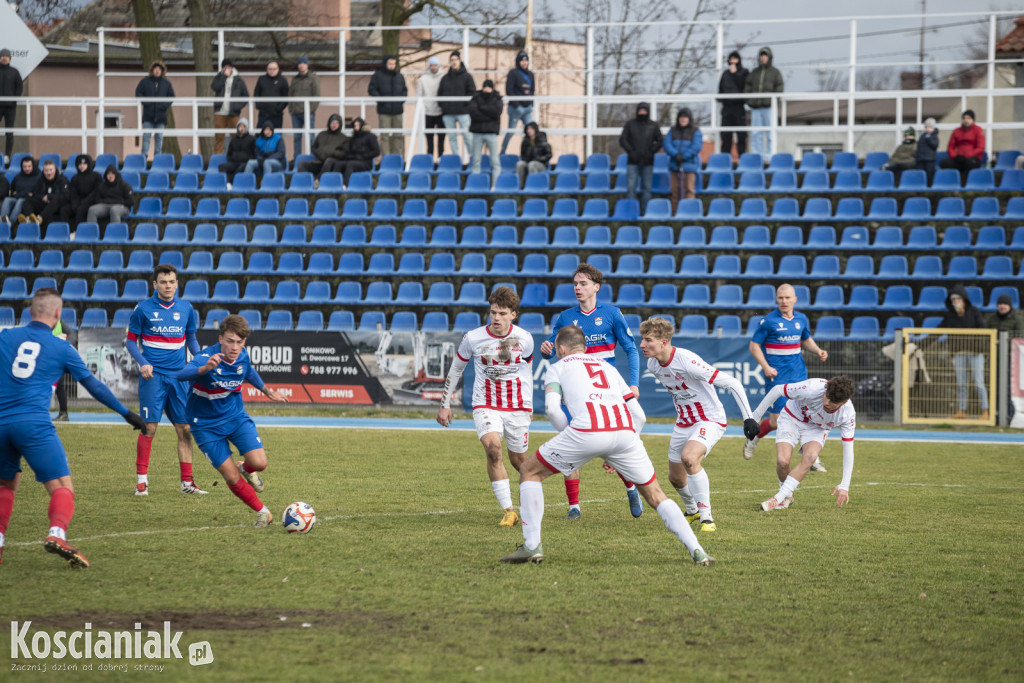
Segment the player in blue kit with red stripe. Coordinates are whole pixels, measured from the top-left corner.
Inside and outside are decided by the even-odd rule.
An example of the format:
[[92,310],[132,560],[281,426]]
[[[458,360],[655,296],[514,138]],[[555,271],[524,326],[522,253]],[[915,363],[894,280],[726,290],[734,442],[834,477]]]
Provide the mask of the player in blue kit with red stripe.
[[[749,345],[749,351],[764,372],[766,394],[776,385],[798,382],[808,379],[807,368],[800,350],[804,348],[817,355],[822,363],[828,359],[828,352],[821,349],[811,337],[809,320],[806,315],[795,311],[797,299],[794,287],[789,284],[782,284],[777,288],[776,295],[777,308],[764,316],[756,330]],[[750,460],[760,439],[776,429],[779,416],[786,402],[784,398],[776,402],[769,410],[769,417],[761,421],[758,437],[744,443],[743,457]],[[824,472],[825,468],[818,458],[810,470]]]
[[[540,351],[545,358],[550,358],[554,351],[554,341],[559,329],[564,326],[573,325],[580,327],[584,332],[586,340],[586,354],[601,358],[614,365],[616,347],[621,345],[627,355],[629,366],[628,382],[635,397],[639,395],[638,388],[640,367],[639,354],[631,333],[620,309],[614,305],[596,302],[603,278],[601,271],[592,265],[584,263],[577,268],[573,276],[574,292],[579,304],[560,313],[552,327],[551,336],[541,344]],[[567,519],[576,519],[580,518],[579,493],[579,471],[565,477],[566,494],[570,505]],[[635,517],[640,517],[643,510],[643,502],[634,484],[623,478],[627,491],[631,514]]]
[[21,475],[21,458],[25,459],[50,496],[48,515],[50,527],[44,543],[45,550],[65,558],[72,567],[88,568],[89,563],[82,553],[67,543],[66,531],[74,511],[74,493],[66,454],[50,418],[49,407],[54,385],[66,371],[101,403],[120,414],[136,429],[144,429],[143,419],[120,403],[110,390],[92,375],[79,355],[68,342],[53,335],[52,330],[61,317],[62,301],[56,289],[38,289],[33,297],[30,310],[32,321],[26,326],[0,331],[0,436],[0,562],[2,558],[4,541]]
[[[267,527],[272,519],[271,513],[258,497],[264,486],[258,473],[267,468],[266,454],[254,423],[245,410],[241,390],[243,383],[248,382],[276,402],[287,402],[287,398],[266,386],[251,362],[244,345],[250,330],[244,318],[238,315],[228,315],[221,323],[218,343],[203,350],[177,374],[177,379],[191,383],[191,392],[186,405],[186,414],[196,443],[212,464],[223,476],[231,491],[258,513],[255,528]],[[236,464],[231,458],[230,444],[234,444],[243,459]]]
[[199,352],[194,311],[190,304],[176,297],[178,285],[176,268],[169,264],[160,264],[154,269],[153,284],[155,292],[152,297],[139,303],[132,313],[127,331],[126,348],[140,368],[139,388],[140,412],[147,425],[137,439],[137,482],[135,495],[148,496],[148,470],[152,445],[161,416],[166,413],[175,428],[181,481],[180,492],[190,494],[207,494],[194,483],[192,439],[185,415],[185,404],[188,386],[174,377],[186,364],[186,345],[193,355]]

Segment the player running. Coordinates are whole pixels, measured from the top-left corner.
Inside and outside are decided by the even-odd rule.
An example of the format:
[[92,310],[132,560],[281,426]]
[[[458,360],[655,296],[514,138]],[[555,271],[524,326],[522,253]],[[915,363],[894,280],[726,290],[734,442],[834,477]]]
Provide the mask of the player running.
[[[684,544],[696,565],[709,565],[716,560],[705,552],[678,505],[666,497],[657,481],[653,465],[638,434],[645,421],[645,415],[635,396],[616,369],[586,353],[587,344],[584,330],[574,325],[561,328],[555,340],[556,351],[560,360],[549,367],[545,378],[546,390],[545,406],[547,415],[559,433],[540,447],[521,467],[520,502],[524,542],[517,551],[502,558],[502,562],[513,563],[541,562],[544,558],[541,542],[541,525],[544,513],[543,480],[553,473],[569,474],[595,458],[600,458],[633,481],[650,506],[655,508],[669,530]],[[561,408],[563,399],[573,417],[568,422]]]
[[137,481],[135,496],[148,496],[148,470],[153,440],[162,415],[166,413],[176,431],[181,484],[180,491],[187,494],[207,494],[194,483],[192,439],[185,413],[188,385],[174,378],[186,363],[186,345],[193,356],[199,352],[194,312],[190,304],[176,297],[178,284],[176,267],[169,264],[161,264],[155,267],[152,283],[155,291],[152,297],[139,303],[131,314],[125,345],[128,352],[139,365],[140,373],[138,389],[141,414],[146,423],[146,428],[137,439]]
[[[552,327],[551,336],[541,344],[541,354],[549,359],[554,351],[554,342],[560,328],[571,324],[582,328],[586,337],[586,353],[614,365],[616,345],[621,345],[626,352],[629,365],[629,384],[635,396],[639,396],[639,355],[629,328],[619,308],[610,304],[597,302],[597,295],[602,283],[603,276],[600,270],[589,264],[580,264],[573,275],[574,291],[579,304],[560,313]],[[579,493],[579,472],[571,472],[565,479],[566,496],[570,505],[567,518],[577,520],[580,516]],[[634,484],[624,478],[631,514],[635,517],[642,516],[643,504]]]
[[[777,459],[777,473],[780,484],[778,493],[761,504],[761,510],[768,511],[788,508],[793,502],[793,494],[817,458],[831,429],[837,425],[840,429],[843,447],[843,474],[841,482],[832,491],[838,507],[849,501],[849,489],[854,461],[854,437],[856,414],[851,399],[856,389],[848,376],[840,375],[829,380],[809,379],[802,382],[776,385],[754,411],[752,416],[756,421],[778,400],[784,400],[783,412],[779,418],[776,441]],[[802,456],[796,467],[790,468],[791,454],[798,443],[802,446]]]
[[66,532],[74,511],[74,492],[66,455],[50,417],[49,407],[54,384],[66,371],[101,403],[118,413],[135,429],[142,430],[145,425],[141,417],[130,411],[116,399],[109,389],[92,375],[79,355],[68,342],[53,335],[52,330],[61,317],[62,301],[56,290],[45,287],[34,292],[30,309],[32,320],[26,326],[0,331],[0,404],[0,563],[2,559],[4,541],[21,475],[21,457],[25,459],[49,495],[49,530],[44,542],[44,549],[69,561],[70,567],[87,568],[91,565],[82,553],[67,543]]
[[473,359],[475,374],[472,402],[474,422],[487,459],[487,469],[493,492],[504,511],[500,526],[513,527],[519,520],[512,503],[509,476],[503,462],[501,440],[504,435],[510,463],[518,471],[527,454],[532,413],[533,383],[532,368],[533,336],[511,322],[518,316],[520,299],[512,288],[499,287],[489,296],[490,310],[489,324],[466,333],[462,340],[446,380],[436,421],[447,428],[451,423],[450,400],[468,362]]
[[711,513],[709,478],[701,463],[725,432],[727,420],[724,406],[719,398],[715,387],[728,389],[734,396],[744,418],[749,419],[751,414],[745,391],[741,383],[730,375],[720,372],[694,353],[671,345],[674,324],[663,318],[653,317],[640,324],[641,349],[647,359],[647,369],[671,394],[678,415],[669,446],[669,479],[683,500],[687,521],[700,519],[702,532],[714,532],[717,528]]
[[[821,349],[811,337],[809,319],[803,314],[795,311],[796,293],[792,285],[782,284],[776,290],[777,309],[769,313],[762,318],[749,345],[749,351],[762,369],[765,379],[766,393],[777,385],[789,382],[798,382],[808,378],[807,369],[801,351],[802,347],[817,355],[822,363],[828,359],[828,352]],[[768,417],[761,422],[758,437],[744,444],[743,457],[750,460],[760,440],[777,427],[779,415],[785,403],[785,399],[781,399],[771,409]],[[824,465],[816,459],[811,471],[826,472]]]
[[[264,485],[258,473],[267,468],[267,457],[254,423],[244,408],[241,387],[247,381],[273,401],[284,403],[288,398],[266,386],[251,363],[248,353],[244,348],[250,330],[244,318],[238,315],[227,315],[221,323],[218,343],[203,350],[177,374],[177,380],[190,382],[192,388],[185,410],[196,443],[215,469],[219,471],[233,493],[258,513],[254,528],[268,527],[273,515],[256,494],[263,491]],[[242,458],[237,464],[231,459],[230,444],[234,444]]]

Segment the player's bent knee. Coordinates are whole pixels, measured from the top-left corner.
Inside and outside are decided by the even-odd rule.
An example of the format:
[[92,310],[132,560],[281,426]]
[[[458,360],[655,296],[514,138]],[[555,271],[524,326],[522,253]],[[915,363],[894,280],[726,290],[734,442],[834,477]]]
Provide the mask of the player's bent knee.
[[261,448],[246,452],[243,457],[247,468],[253,471],[262,471],[266,469],[267,465],[267,460],[265,450]]

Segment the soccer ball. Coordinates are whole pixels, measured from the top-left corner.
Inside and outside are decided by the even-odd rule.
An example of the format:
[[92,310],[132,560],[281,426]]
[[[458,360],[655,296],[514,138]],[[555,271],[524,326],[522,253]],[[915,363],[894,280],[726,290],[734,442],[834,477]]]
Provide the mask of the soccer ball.
[[307,533],[313,527],[316,520],[316,514],[312,506],[303,502],[294,502],[285,508],[282,518],[283,526],[288,533]]

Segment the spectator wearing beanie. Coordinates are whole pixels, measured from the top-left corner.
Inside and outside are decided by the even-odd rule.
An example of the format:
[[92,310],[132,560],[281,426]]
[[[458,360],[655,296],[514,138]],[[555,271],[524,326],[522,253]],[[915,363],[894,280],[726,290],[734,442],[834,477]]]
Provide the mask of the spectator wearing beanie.
[[663,142],[663,147],[669,159],[671,207],[674,216],[681,198],[696,198],[696,178],[701,166],[701,152],[703,148],[703,140],[701,131],[694,121],[691,108],[683,107],[678,110],[676,122]]
[[0,50],[0,121],[7,130],[5,134],[5,149],[2,167],[8,166],[14,145],[14,134],[8,130],[16,125],[17,99],[23,95],[23,81],[18,69],[11,65],[12,52],[8,49],[4,48]]
[[500,156],[497,138],[500,131],[500,122],[503,105],[501,96],[494,89],[494,82],[488,79],[484,81],[481,90],[474,94],[468,105],[468,112],[471,120],[470,129],[472,135],[472,173],[479,173],[481,169],[481,161],[484,143],[488,148],[491,160],[492,189],[497,183],[497,179],[500,172]]
[[[404,77],[400,72],[397,65],[397,58],[393,55],[386,55],[381,66],[371,77],[367,93],[372,97],[387,98],[407,97],[408,91]],[[403,115],[404,109],[404,101],[395,101],[378,101],[376,106],[379,126],[385,129],[404,129]],[[382,154],[393,153],[403,155],[403,136],[401,132],[382,134],[380,140]]]
[[255,142],[255,137],[250,133],[248,120],[244,118],[238,118],[235,135],[231,139],[227,147],[226,161],[219,164],[218,170],[226,175],[229,190],[236,174],[245,171],[248,163],[256,157]]
[[918,141],[915,156],[915,167],[926,172],[928,185],[930,185],[934,176],[935,170],[935,164],[939,142],[937,127],[935,118],[927,118],[924,123],[924,132]]
[[1001,332],[1020,333],[1024,334],[1024,315],[1018,310],[1013,307],[1013,300],[1010,294],[1003,293],[998,297],[997,302],[996,311],[990,313],[987,320],[988,326]]
[[[508,72],[506,79],[506,94],[509,98],[508,105],[508,128],[513,130],[517,127],[519,120],[523,122],[524,127],[533,120],[532,114],[533,104],[532,96],[536,94],[536,79],[533,72],[529,68],[529,57],[525,51],[519,51],[516,57],[516,67]],[[501,147],[501,154],[505,153],[514,132],[510,130],[504,137]]]
[[[249,96],[247,87],[243,79],[238,74],[231,59],[223,59],[221,66],[221,70],[214,78],[210,87],[218,101],[214,105],[214,127],[220,130],[236,129],[239,122],[239,118]],[[225,132],[220,132],[215,135],[214,152],[219,155],[224,152]]]
[[[139,98],[149,98],[160,97],[175,98],[175,92],[169,80],[164,77],[166,70],[164,64],[155,61],[150,68],[149,75],[141,80],[137,86],[135,96]],[[162,131],[167,125],[167,111],[171,104],[170,99],[166,101],[143,101],[142,106],[142,128],[146,130],[153,130]],[[142,136],[142,145],[141,152],[144,158],[148,156],[151,134],[145,131]],[[154,155],[161,153],[163,135],[160,131],[153,134],[154,140]]]
[[[475,81],[461,60],[461,53],[456,50],[451,53],[449,60],[449,69],[442,78],[438,90],[438,97],[458,97],[458,101],[440,101],[444,125],[449,131],[449,142],[453,153],[461,157],[461,153],[457,136],[461,135],[467,152],[469,152],[473,134],[469,132],[470,118],[468,110],[469,100],[476,92]],[[461,127],[461,132],[456,129]]]
[[641,212],[645,210],[651,194],[653,175],[654,155],[662,147],[663,137],[658,125],[650,116],[651,108],[648,102],[640,102],[636,109],[636,116],[625,124],[619,139],[619,145],[627,155],[627,198],[638,199],[638,181],[640,186],[639,191],[639,200]]
[[970,170],[981,167],[985,146],[985,138],[983,130],[975,122],[974,110],[967,109],[962,113],[961,126],[952,132],[947,148],[948,157],[940,163],[940,168],[950,168],[958,170],[961,175],[961,184],[963,184]]
[[913,169],[917,167],[916,155],[918,148],[915,131],[912,127],[908,127],[904,130],[902,142],[891,155],[889,161],[881,168],[891,171],[894,175],[895,180],[897,184],[903,171]]

